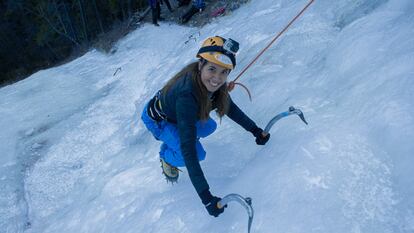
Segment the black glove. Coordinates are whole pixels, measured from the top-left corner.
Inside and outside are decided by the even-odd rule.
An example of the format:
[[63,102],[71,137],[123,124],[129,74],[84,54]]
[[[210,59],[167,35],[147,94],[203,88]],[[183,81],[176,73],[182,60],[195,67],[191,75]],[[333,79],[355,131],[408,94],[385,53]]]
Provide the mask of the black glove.
[[256,140],[255,140],[258,145],[265,145],[270,138],[270,134],[268,132],[266,136],[263,136],[263,131],[261,128],[257,127],[256,127],[251,131],[252,133],[256,138]]
[[199,194],[205,207],[210,215],[216,217],[217,217],[222,213],[224,212],[224,208],[228,207],[227,206],[226,204],[223,208],[218,208],[217,203],[222,199],[218,197],[212,195],[209,190],[206,190]]

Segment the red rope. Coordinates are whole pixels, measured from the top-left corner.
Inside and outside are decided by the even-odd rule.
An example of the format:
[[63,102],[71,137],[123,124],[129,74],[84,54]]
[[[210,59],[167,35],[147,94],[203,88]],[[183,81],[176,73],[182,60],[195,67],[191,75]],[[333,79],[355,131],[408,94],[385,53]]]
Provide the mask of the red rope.
[[[229,92],[233,90],[235,86],[236,82],[245,72],[252,64],[256,62],[256,60],[273,44],[289,27],[293,24],[294,20],[295,22],[303,13],[314,1],[315,0],[310,0],[306,6],[286,25],[272,40],[265,48],[261,50],[257,56],[249,63],[233,81],[229,82],[228,86],[228,90]],[[244,87],[248,90],[245,86]],[[250,97],[250,92],[249,95]]]

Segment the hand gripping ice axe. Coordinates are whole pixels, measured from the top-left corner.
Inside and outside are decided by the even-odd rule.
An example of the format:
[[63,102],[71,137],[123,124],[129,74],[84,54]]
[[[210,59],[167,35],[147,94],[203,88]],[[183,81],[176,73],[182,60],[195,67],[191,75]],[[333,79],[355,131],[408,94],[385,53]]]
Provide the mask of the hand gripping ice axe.
[[222,208],[230,202],[236,202],[242,205],[246,210],[249,218],[248,221],[248,233],[250,233],[250,231],[253,219],[254,211],[252,205],[252,199],[248,197],[246,198],[245,198],[238,194],[229,194],[224,197],[217,203],[217,207],[220,208]]
[[288,111],[283,112],[278,114],[269,121],[264,130],[263,134],[266,135],[267,135],[274,124],[278,121],[283,118],[291,115],[294,114],[298,115],[303,122],[307,125],[308,125],[308,122],[306,121],[304,116],[301,110],[299,109],[297,109],[292,106],[290,106],[288,110]]

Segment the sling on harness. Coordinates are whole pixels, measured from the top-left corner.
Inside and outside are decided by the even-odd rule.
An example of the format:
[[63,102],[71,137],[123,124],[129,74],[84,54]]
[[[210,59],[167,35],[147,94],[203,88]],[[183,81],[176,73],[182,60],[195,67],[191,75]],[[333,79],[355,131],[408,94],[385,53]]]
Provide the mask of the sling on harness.
[[176,121],[172,120],[171,119],[167,117],[167,115],[163,112],[161,102],[160,100],[162,92],[160,91],[158,91],[156,95],[150,100],[147,109],[148,114],[152,120],[159,122],[160,121],[165,120],[171,123],[176,124]]

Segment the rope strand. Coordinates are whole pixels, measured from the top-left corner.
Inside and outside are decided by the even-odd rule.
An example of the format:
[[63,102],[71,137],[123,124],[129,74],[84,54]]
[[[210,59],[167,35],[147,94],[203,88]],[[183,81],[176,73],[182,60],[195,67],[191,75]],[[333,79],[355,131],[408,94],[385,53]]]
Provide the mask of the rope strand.
[[[255,63],[258,58],[278,39],[293,23],[295,21],[300,17],[303,13],[314,1],[315,0],[310,0],[306,6],[286,25],[272,40],[265,48],[261,50],[257,56],[247,65],[233,81],[229,82],[228,89],[229,92],[233,90],[235,86],[236,81],[242,76],[251,65]],[[248,91],[247,87],[243,86],[247,89]]]

